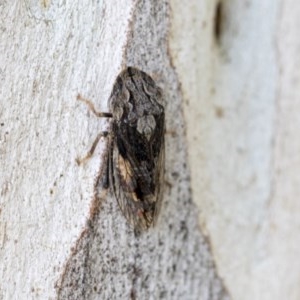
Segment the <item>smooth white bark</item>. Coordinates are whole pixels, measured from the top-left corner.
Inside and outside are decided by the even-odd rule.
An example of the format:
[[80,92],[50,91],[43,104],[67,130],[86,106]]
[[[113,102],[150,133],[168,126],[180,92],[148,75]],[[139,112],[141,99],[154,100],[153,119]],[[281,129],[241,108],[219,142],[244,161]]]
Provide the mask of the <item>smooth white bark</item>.
[[[211,241],[215,260],[232,298],[237,300],[260,299],[265,300],[300,299],[300,270],[298,257],[300,246],[299,223],[299,144],[299,92],[299,26],[300,6],[298,1],[247,1],[232,0],[221,1],[222,9],[219,39],[214,39],[214,19],[217,1],[204,1],[189,5],[180,1],[173,1],[173,38],[171,46],[173,50],[174,63],[179,75],[185,99],[185,117],[187,124],[187,131],[194,200],[200,208],[199,218],[203,228]],[[184,34],[186,28],[194,28],[189,36]]]
[[[227,299],[227,294],[215,268],[208,244],[199,230],[197,211],[191,199],[189,170],[187,166],[187,147],[179,81],[170,62],[171,54],[168,49],[170,8],[167,1],[101,1],[92,3],[88,1],[41,1],[28,0],[2,4],[1,9],[1,88],[0,183],[1,193],[0,232],[1,280],[0,299],[157,299]],[[98,133],[105,128],[105,120],[100,120],[93,116],[83,104],[76,101],[77,92],[93,101],[99,110],[106,111],[109,94],[113,83],[118,73],[125,65],[134,65],[153,75],[164,91],[167,133],[166,138],[166,181],[163,206],[157,227],[137,237],[122,216],[114,199],[95,184],[104,163],[100,156],[105,152],[106,140],[99,145],[93,157],[83,166],[76,166],[75,157],[84,155]]]
[[46,7],[39,1],[12,1],[1,4],[1,49],[0,53],[1,85],[0,116],[1,120],[0,177],[1,199],[1,261],[0,266],[1,270],[0,299],[54,299],[56,294],[55,283],[61,275],[62,269],[85,225],[93,193],[94,178],[100,167],[101,144],[90,164],[79,168],[75,162],[76,156],[85,154],[97,132],[103,128],[104,123],[88,113],[87,108],[75,100],[78,91],[93,100],[98,108],[105,110],[110,88],[120,67],[131,5],[117,1],[110,1],[105,5],[91,5],[89,1],[50,1]]

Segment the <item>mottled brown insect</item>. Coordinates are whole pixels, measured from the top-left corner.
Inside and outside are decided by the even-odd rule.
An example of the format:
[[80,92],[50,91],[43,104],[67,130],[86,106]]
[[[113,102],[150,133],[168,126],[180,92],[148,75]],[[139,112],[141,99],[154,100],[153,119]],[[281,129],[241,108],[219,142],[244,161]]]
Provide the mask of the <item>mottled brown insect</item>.
[[162,94],[161,89],[157,86],[152,78],[144,72],[132,67],[128,67],[119,74],[114,84],[109,100],[110,113],[97,113],[90,102],[78,96],[78,99],[83,101],[88,104],[93,112],[100,117],[112,117],[111,132],[104,132],[99,134],[86,158],[77,162],[81,162],[91,156],[99,140],[103,136],[108,136],[109,143],[108,147],[107,164],[107,178],[102,182],[106,182],[111,189],[117,201],[122,212],[128,221],[138,230],[146,229],[155,223],[159,210],[162,198],[163,187],[164,161],[164,109],[162,105]]

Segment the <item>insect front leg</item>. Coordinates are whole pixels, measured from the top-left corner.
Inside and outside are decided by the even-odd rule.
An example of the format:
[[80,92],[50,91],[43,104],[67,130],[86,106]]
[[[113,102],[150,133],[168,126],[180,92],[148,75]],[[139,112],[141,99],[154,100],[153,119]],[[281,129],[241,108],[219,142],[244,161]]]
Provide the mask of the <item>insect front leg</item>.
[[84,102],[94,114],[98,117],[103,117],[112,118],[112,113],[102,112],[98,112],[95,108],[93,103],[89,100],[85,98],[83,98],[79,93],[77,96],[77,100]]

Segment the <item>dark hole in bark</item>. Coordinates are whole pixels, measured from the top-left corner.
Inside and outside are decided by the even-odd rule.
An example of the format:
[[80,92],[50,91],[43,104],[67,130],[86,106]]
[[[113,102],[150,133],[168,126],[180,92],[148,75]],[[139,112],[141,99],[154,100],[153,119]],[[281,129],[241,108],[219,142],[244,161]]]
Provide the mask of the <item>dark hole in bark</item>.
[[223,3],[220,1],[219,1],[216,6],[215,13],[214,28],[214,32],[215,38],[217,42],[220,42],[221,37],[222,33],[223,21]]

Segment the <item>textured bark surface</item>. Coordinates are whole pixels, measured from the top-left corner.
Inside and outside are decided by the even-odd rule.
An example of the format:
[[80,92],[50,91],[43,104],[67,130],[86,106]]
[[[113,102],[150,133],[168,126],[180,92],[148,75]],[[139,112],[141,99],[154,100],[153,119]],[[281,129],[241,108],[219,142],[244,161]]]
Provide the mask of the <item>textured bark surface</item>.
[[[201,233],[198,223],[198,210],[192,202],[189,171],[187,164],[187,150],[180,84],[171,62],[168,47],[170,20],[170,9],[168,1],[110,1],[92,4],[88,1],[73,2],[59,1],[29,1],[1,4],[1,15],[6,17],[1,21],[1,153],[1,206],[1,267],[0,299],[219,299],[228,299],[227,294],[217,274],[208,244]],[[77,167],[75,158],[85,153],[99,131],[105,129],[105,120],[96,119],[76,98],[78,92],[92,100],[99,110],[105,111],[108,97],[116,76],[124,65],[133,65],[153,75],[165,94],[166,132],[166,168],[164,200],[157,226],[141,235],[136,235],[122,216],[116,202],[109,193],[102,191],[96,183],[101,173],[106,145],[105,141],[99,145],[95,154],[84,166]]]
[[[14,0],[0,2],[0,299],[226,299],[230,297],[236,300],[296,300],[300,299],[299,232],[299,160],[300,146],[299,103],[300,3],[294,0],[271,0],[119,1]],[[133,65],[152,75],[165,94],[166,128],[166,168],[164,200],[157,226],[139,237],[129,228],[114,199],[96,184],[104,164],[107,142],[103,138],[92,157],[84,166],[77,166],[75,159],[85,154],[99,132],[107,128],[107,120],[97,119],[76,97],[78,93],[91,100],[99,111],[107,111],[107,101],[117,74],[127,65]]]
[[76,250],[76,255],[71,258],[60,286],[59,293],[61,299],[69,298],[106,299],[226,299],[226,294],[216,273],[208,246],[200,232],[197,221],[197,211],[191,199],[189,177],[186,161],[186,148],[182,110],[182,99],[179,89],[179,82],[170,63],[170,59],[167,52],[168,40],[167,34],[169,23],[168,13],[169,9],[167,1],[139,1],[133,8],[133,13],[127,41],[124,47],[124,64],[138,66],[149,73],[156,74],[159,85],[163,88],[165,97],[166,128],[167,132],[176,131],[175,137],[171,134],[166,133],[166,186],[162,211],[157,226],[149,231],[137,236],[133,231],[127,227],[124,219],[120,214],[116,201],[110,197],[101,198],[101,192],[96,200],[100,206],[98,214],[90,220],[87,230]]
[[[216,264],[232,298],[238,300],[261,300],[300,299],[300,280],[299,251],[300,243],[299,226],[300,214],[299,189],[300,185],[299,166],[300,141],[299,136],[299,100],[300,6],[299,1],[245,0],[198,1],[196,5],[187,5],[182,1],[173,0],[172,13],[171,51],[183,90],[185,118],[187,125],[187,135],[191,172],[193,199],[201,209],[200,225],[210,239]],[[186,28],[198,28],[188,35]]]

